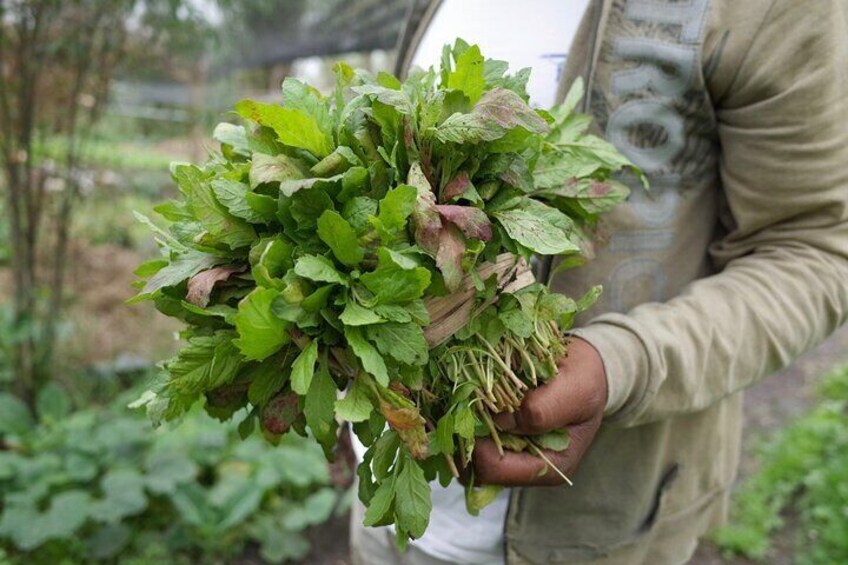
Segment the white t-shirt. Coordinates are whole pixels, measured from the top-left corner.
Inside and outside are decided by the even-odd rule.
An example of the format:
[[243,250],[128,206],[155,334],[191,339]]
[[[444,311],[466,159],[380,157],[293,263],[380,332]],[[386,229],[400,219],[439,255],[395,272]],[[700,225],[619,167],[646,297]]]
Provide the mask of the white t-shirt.
[[[553,105],[560,76],[570,46],[589,0],[444,0],[427,29],[412,59],[412,64],[423,68],[438,67],[443,45],[460,37],[471,44],[477,44],[485,57],[507,61],[512,73],[529,66],[532,70],[527,90],[533,106],[547,108]],[[434,481],[431,485],[433,507],[428,528],[423,537],[410,543],[422,551],[445,561],[465,565],[498,565],[503,563],[503,532],[510,492],[506,488],[496,500],[482,510],[477,518],[469,515],[465,508],[463,487],[455,482],[444,488]],[[354,440],[360,459],[365,449]]]

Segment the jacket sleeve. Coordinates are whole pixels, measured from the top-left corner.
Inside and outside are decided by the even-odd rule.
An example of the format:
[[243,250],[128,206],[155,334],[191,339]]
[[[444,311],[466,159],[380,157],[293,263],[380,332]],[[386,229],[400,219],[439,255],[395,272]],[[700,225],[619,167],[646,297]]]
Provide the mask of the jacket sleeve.
[[646,303],[625,314],[603,314],[573,333],[593,343],[604,361],[609,385],[607,421],[635,425],[705,408],[791,362],[797,356],[825,339],[848,319],[848,1],[824,0],[816,3],[776,0],[770,7],[732,79],[724,85],[711,85],[721,149],[720,176],[733,224],[728,234],[711,246],[710,253],[720,272],[690,284],[680,295],[664,303]]

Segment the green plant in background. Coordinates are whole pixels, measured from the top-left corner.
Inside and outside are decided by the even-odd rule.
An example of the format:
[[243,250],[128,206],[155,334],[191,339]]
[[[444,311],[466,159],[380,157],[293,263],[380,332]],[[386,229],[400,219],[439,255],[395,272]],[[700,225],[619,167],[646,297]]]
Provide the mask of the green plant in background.
[[263,559],[272,564],[305,557],[310,547],[303,530],[327,520],[336,511],[345,511],[344,499],[330,484],[330,476],[321,449],[301,437],[287,437],[275,448],[256,436],[240,442],[235,426],[225,426],[191,413],[176,431],[153,433],[144,417],[126,413],[126,397],[119,399],[112,408],[83,410],[73,413],[64,392],[54,385],[47,385],[37,397],[38,423],[33,420],[23,402],[8,394],[0,394],[0,433],[4,438],[4,450],[0,451],[0,537],[1,563],[50,563],[110,560],[120,554],[122,563],[188,562],[219,560],[242,552],[248,543],[258,544]]
[[816,565],[848,562],[848,483],[845,476],[848,471],[848,366],[828,375],[821,384],[820,394],[824,401],[811,412],[788,426],[762,448],[759,471],[744,482],[736,497],[731,523],[714,533],[714,539],[724,551],[763,561],[768,556],[773,537],[784,522],[781,513],[787,510],[797,512],[799,524],[796,543],[798,563]]

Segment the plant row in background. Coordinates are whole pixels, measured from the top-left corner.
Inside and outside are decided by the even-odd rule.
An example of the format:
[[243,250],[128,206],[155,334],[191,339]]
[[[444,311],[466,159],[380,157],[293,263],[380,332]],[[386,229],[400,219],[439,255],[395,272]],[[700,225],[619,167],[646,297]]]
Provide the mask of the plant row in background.
[[758,471],[744,482],[735,496],[731,523],[714,534],[714,539],[725,552],[768,562],[776,536],[785,535],[786,514],[794,516],[793,525],[788,531],[796,537],[787,544],[795,548],[795,562],[800,564],[823,565],[848,562],[848,434],[848,367],[844,367],[826,376],[821,383],[819,391],[821,403],[810,412],[783,429],[760,449]]
[[189,413],[177,430],[152,432],[148,420],[126,411],[127,396],[120,397],[112,408],[89,408],[71,413],[69,402],[59,387],[46,386],[38,397],[39,422],[34,422],[22,402],[7,394],[0,394],[0,431],[4,444],[0,454],[0,551],[5,550],[5,563],[45,564],[114,561],[130,564],[224,562],[255,545],[265,562],[276,563],[304,558],[310,549],[306,529],[346,510],[345,497],[331,486],[329,470],[320,449],[314,443],[292,435],[273,448],[258,436],[241,441],[234,426],[220,426],[201,413]]

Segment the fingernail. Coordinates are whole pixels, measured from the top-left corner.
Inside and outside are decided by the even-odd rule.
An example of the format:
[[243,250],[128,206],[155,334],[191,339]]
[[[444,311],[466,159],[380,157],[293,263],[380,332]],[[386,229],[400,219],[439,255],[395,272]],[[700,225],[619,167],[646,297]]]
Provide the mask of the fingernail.
[[502,412],[493,415],[493,419],[498,428],[503,431],[508,432],[514,430],[517,426],[517,422],[515,418],[514,413],[506,412]]

